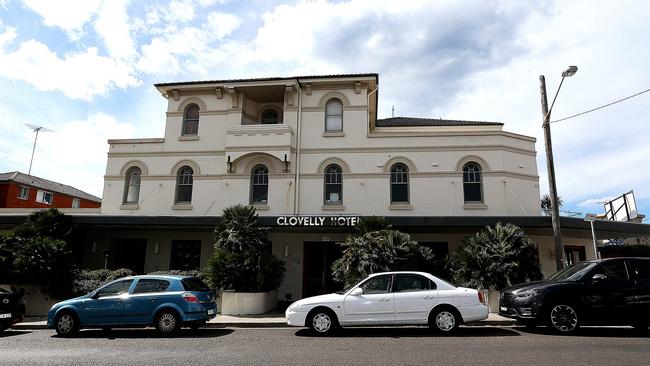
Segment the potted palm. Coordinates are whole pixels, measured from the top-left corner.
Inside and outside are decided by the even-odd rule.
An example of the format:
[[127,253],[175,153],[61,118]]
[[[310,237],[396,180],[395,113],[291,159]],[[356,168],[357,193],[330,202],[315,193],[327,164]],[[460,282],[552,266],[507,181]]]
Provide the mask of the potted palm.
[[268,229],[260,224],[255,208],[251,206],[236,205],[225,209],[220,223],[214,230],[215,250],[213,256],[209,262],[207,274],[208,280],[211,284],[221,295],[221,313],[227,315],[261,314],[277,307],[277,296],[275,291],[279,286],[284,276],[285,269],[284,264],[271,253],[271,243],[268,239]]

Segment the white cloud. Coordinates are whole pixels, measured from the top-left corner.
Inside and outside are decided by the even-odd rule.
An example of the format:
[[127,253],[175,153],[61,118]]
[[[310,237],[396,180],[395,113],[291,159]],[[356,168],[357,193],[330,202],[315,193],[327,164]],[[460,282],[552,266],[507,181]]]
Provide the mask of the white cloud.
[[610,196],[606,196],[608,197],[596,198],[592,198],[582,201],[578,203],[577,204],[578,207],[585,208],[596,207],[594,206],[603,207],[603,203],[610,201],[616,197]]
[[17,35],[15,28],[9,27],[1,34],[0,35],[0,49],[1,49],[5,46],[11,44],[16,37]]
[[122,62],[98,55],[97,48],[91,47],[80,53],[68,53],[61,58],[42,43],[34,40],[30,40],[20,44],[19,48],[13,52],[5,53],[3,48],[0,48],[0,74],[12,80],[22,80],[42,91],[49,91],[58,90],[71,98],[86,100],[90,100],[96,95],[102,95],[115,88],[125,88],[139,85],[139,81],[131,74],[130,67]]
[[169,47],[160,38],[154,38],[149,45],[144,45],[142,48],[142,56],[138,61],[137,65],[138,69],[149,74],[164,75],[172,75],[178,73],[180,68],[178,61],[169,51]]
[[97,11],[100,5],[100,0],[85,0],[81,1],[73,0],[23,0],[23,3],[29,8],[43,17],[45,25],[52,27],[59,27],[66,31],[71,38],[79,38],[79,34],[85,23],[87,23]]
[[110,55],[115,58],[126,59],[133,57],[136,53],[133,38],[132,40],[127,7],[131,0],[112,0],[104,2],[99,13],[99,16],[95,24],[95,31],[102,37]]
[[223,13],[217,12],[213,12],[207,15],[207,24],[206,28],[210,36],[218,39],[222,39],[228,36],[236,29],[240,26],[241,20],[236,16],[232,14]]

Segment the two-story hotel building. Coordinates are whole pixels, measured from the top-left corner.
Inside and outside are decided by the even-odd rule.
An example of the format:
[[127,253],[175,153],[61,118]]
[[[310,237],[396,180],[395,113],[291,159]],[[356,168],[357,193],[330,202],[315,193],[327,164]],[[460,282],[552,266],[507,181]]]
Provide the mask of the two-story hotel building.
[[[538,244],[542,269],[546,274],[554,272],[554,256],[549,217],[541,216],[535,138],[505,131],[502,123],[418,118],[377,118],[378,74],[339,75],[204,81],[155,84],[167,103],[165,134],[160,138],[110,140],[101,215],[79,219],[82,224],[92,225],[83,259],[88,267],[129,267],[142,272],[172,269],[198,269],[206,264],[213,250],[212,231],[224,208],[240,203],[255,205],[264,223],[269,225],[274,254],[286,262],[286,277],[278,292],[279,299],[296,299],[334,289],[328,267],[341,254],[339,246],[359,216],[378,215],[388,217],[396,228],[410,233],[415,240],[432,247],[437,254],[448,253],[460,246],[464,237],[499,221],[518,223]],[[565,242],[569,261],[594,257],[590,237],[582,222],[565,223]]]

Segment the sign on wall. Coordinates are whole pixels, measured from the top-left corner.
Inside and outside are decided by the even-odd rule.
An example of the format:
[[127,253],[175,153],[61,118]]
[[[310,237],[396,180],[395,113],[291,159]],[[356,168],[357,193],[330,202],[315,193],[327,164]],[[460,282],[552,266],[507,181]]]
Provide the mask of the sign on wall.
[[276,224],[279,226],[302,227],[351,227],[356,225],[359,219],[359,216],[281,216],[276,219]]

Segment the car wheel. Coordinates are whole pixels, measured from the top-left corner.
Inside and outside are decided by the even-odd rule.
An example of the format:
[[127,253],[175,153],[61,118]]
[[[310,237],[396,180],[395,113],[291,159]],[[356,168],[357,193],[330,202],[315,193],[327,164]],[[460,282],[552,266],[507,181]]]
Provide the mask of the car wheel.
[[574,307],[574,306],[566,304],[557,304],[550,307],[547,317],[548,325],[553,331],[561,333],[569,333],[573,332],[579,328],[579,321],[578,314]]
[[78,319],[74,313],[68,312],[63,312],[56,317],[55,322],[55,330],[59,336],[68,337],[76,334],[79,330],[79,324]]
[[323,336],[327,336],[333,334],[337,327],[338,323],[336,317],[332,311],[325,309],[318,309],[311,314],[311,315],[307,317],[307,322],[309,327],[313,333]]
[[459,327],[460,319],[457,313],[458,312],[446,307],[441,309],[435,310],[434,313],[430,316],[429,323],[430,327],[440,334],[451,334]]
[[171,310],[164,310],[160,312],[156,318],[155,326],[159,333],[165,335],[171,335],[177,332],[180,328],[180,319],[176,312]]

